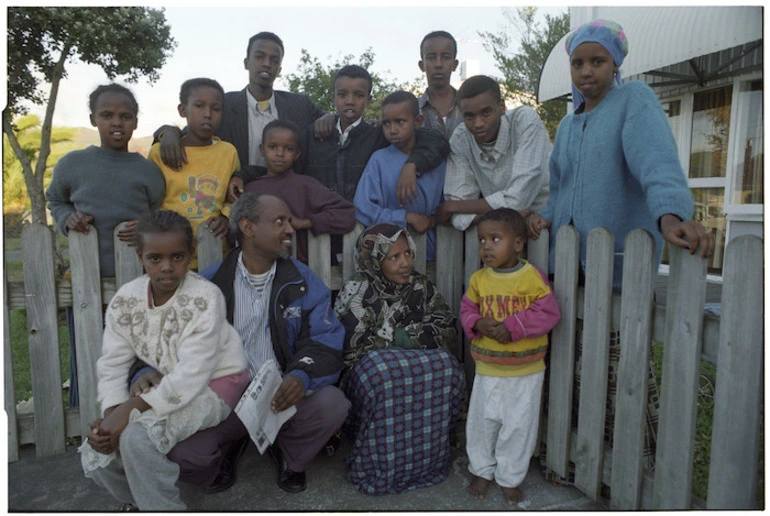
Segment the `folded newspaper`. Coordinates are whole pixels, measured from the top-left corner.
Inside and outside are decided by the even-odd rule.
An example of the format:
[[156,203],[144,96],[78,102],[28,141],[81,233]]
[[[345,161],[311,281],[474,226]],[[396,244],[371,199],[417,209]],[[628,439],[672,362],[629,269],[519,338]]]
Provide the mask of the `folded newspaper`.
[[246,427],[251,438],[261,454],[273,443],[282,425],[296,413],[295,405],[278,413],[274,413],[270,407],[272,399],[282,382],[282,378],[275,361],[271,359],[262,366],[244,393],[235,409],[237,415]]

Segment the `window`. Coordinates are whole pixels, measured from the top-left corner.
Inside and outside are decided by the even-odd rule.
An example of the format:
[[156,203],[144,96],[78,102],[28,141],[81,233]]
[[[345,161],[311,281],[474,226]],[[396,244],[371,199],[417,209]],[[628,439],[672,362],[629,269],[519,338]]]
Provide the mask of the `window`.
[[692,135],[690,155],[689,177],[692,179],[726,177],[729,138],[732,92],[732,86],[696,93],[693,100]]
[[759,79],[740,83],[737,105],[738,110],[736,142],[732,182],[732,204],[763,204],[763,162],[764,158],[763,149],[763,81]]
[[707,231],[709,231],[715,236],[715,250],[708,262],[708,271],[711,273],[721,273],[722,265],[722,258],[724,253],[726,228],[726,219],[724,211],[724,188],[693,188],[692,190],[694,205],[694,220],[701,223]]

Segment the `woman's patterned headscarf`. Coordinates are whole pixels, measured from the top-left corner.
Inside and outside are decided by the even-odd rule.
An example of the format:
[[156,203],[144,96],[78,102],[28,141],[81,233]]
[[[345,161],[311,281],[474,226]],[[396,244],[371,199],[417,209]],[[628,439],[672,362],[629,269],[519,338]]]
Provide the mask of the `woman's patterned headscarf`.
[[[567,54],[571,57],[575,49],[583,43],[590,42],[599,43],[609,52],[617,66],[621,66],[628,51],[628,41],[622,27],[615,22],[607,20],[595,20],[579,27],[567,37],[565,45]],[[585,101],[573,83],[572,87],[573,99],[573,106],[576,110]],[[616,74],[616,81],[618,85],[622,85],[621,74],[619,70]]]
[[356,244],[357,254],[356,270],[366,275],[373,281],[387,281],[381,273],[381,263],[393,246],[402,235],[406,237],[410,251],[415,255],[416,251],[416,245],[406,228],[391,224],[383,223],[367,228],[359,237]]
[[347,282],[338,295],[335,304],[335,311],[346,329],[346,341],[343,352],[346,369],[342,379],[343,384],[350,370],[368,351],[396,347],[404,349],[433,349],[439,347],[448,347],[456,337],[455,318],[443,298],[427,277],[413,270],[408,283],[400,285],[387,280],[382,273],[382,261],[400,237],[405,236],[411,252],[416,252],[416,245],[406,229],[392,224],[379,224],[366,229],[359,237],[356,244],[358,253],[356,264],[357,272]]

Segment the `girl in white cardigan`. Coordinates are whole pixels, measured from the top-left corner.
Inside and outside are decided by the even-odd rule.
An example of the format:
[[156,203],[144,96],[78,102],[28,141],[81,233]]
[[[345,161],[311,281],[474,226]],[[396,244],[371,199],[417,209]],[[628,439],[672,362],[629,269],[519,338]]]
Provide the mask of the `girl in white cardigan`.
[[[80,448],[85,474],[107,489],[128,509],[161,511],[186,509],[176,485],[180,467],[165,457],[173,446],[198,431],[217,425],[228,416],[249,382],[242,342],[236,331],[226,320],[225,301],[218,287],[188,269],[194,248],[192,230],[186,218],[174,212],[161,210],[143,219],[137,228],[136,249],[147,274],[121,287],[110,302],[106,313],[102,355],[97,363],[98,399],[104,416],[91,423],[87,440]],[[164,375],[159,384],[148,392],[130,397],[127,385],[129,370],[137,357]]]

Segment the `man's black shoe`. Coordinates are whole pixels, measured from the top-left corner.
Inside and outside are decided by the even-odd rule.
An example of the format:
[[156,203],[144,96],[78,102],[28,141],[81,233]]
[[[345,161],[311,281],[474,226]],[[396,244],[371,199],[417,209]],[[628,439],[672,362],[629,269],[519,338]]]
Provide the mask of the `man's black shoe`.
[[239,441],[235,442],[225,456],[222,461],[219,474],[211,485],[207,486],[204,490],[207,494],[211,494],[221,492],[230,488],[236,482],[236,474],[237,464],[240,458],[248,446],[251,437],[247,435]]
[[281,489],[289,493],[298,493],[304,491],[306,488],[306,479],[305,472],[295,472],[287,469],[280,474],[278,484]]
[[306,490],[306,479],[305,472],[296,472],[288,469],[288,466],[278,445],[274,444],[268,447],[268,453],[275,465],[278,472],[278,486],[287,493],[298,493]]

